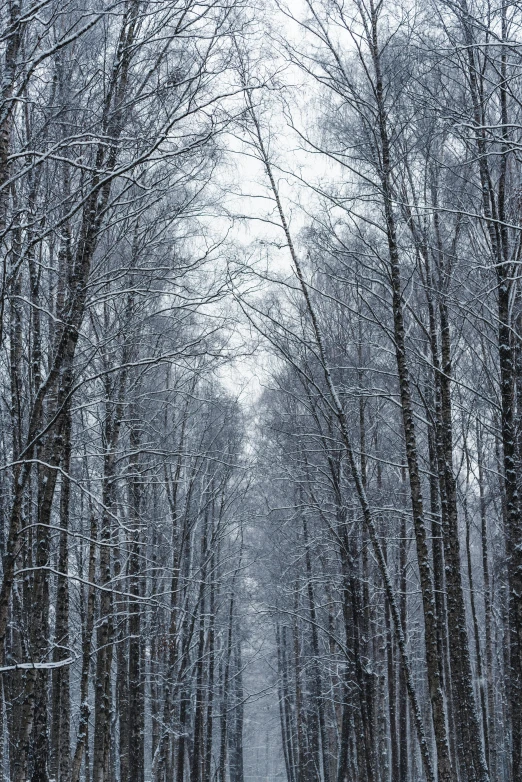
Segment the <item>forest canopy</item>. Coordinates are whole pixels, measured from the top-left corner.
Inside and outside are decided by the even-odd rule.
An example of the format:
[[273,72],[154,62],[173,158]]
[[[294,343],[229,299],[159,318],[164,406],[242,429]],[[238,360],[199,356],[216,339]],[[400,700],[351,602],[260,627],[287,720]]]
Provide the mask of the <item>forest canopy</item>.
[[29,0],[3,0],[0,11],[0,782],[521,782],[522,768],[522,6],[507,0]]

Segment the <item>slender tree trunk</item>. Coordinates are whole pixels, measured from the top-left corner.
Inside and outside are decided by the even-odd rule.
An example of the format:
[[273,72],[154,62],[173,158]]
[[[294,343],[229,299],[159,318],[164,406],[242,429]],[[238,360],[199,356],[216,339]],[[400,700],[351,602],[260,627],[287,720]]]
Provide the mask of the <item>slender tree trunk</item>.
[[490,754],[488,759],[493,780],[497,777],[497,742],[493,658],[493,634],[492,605],[489,560],[489,551],[484,474],[484,457],[482,427],[477,417],[476,429],[478,474],[482,554],[482,570],[484,590],[485,639],[487,696],[489,747]]
[[243,736],[244,706],[243,699],[244,701],[241,643],[236,622],[233,656],[233,681],[234,707],[232,716],[233,722],[233,730],[229,732],[230,750],[230,782],[244,782]]
[[217,577],[216,568],[216,555],[213,551],[210,564],[210,583],[209,606],[208,641],[207,695],[206,716],[204,762],[203,782],[211,782],[213,735],[214,715],[213,711],[214,699],[215,661],[215,625],[216,603],[216,581]]
[[460,0],[461,19],[468,62],[468,78],[475,128],[475,138],[482,193],[482,206],[491,247],[491,259],[495,266],[497,281],[498,333],[501,409],[501,431],[503,450],[503,468],[506,523],[506,541],[508,554],[509,606],[509,690],[511,729],[511,772],[513,781],[519,779],[522,772],[522,522],[516,465],[515,398],[515,359],[510,305],[513,287],[513,275],[509,255],[509,238],[505,208],[507,164],[510,149],[507,142],[508,126],[507,47],[503,45],[507,38],[506,6],[502,5],[500,77],[498,91],[502,140],[499,158],[498,187],[495,193],[489,168],[482,99],[478,78],[480,70],[477,66],[473,23],[466,0]]
[[112,453],[105,455],[103,499],[104,511],[102,517],[100,541],[99,582],[102,588],[100,595],[99,623],[96,638],[97,649],[96,666],[95,707],[94,718],[95,722],[93,756],[93,782],[110,782],[106,772],[110,756],[111,740],[112,693],[111,682],[111,672],[113,656],[114,627],[113,608],[113,593],[109,586],[112,578],[111,545],[113,540],[111,511],[114,507],[114,475]]
[[[398,708],[399,736],[399,782],[407,782],[409,771],[408,721],[407,685],[403,671],[400,667],[398,682],[398,696],[399,704]],[[407,530],[406,516],[402,513],[400,533],[399,565],[400,571],[400,597],[399,601],[401,622],[403,627],[408,627],[407,616]]]
[[88,697],[89,691],[89,676],[91,657],[91,649],[94,624],[95,598],[96,551],[98,530],[95,513],[91,511],[89,552],[88,563],[86,609],[85,622],[82,635],[82,665],[80,683],[80,713],[76,745],[71,766],[70,782],[79,782],[82,762],[85,754],[86,777],[89,776],[90,763],[87,757],[88,745],[88,730],[90,709]]
[[132,596],[129,602],[129,621],[128,678],[129,700],[128,749],[129,766],[127,782],[144,782],[144,685],[142,672],[141,643],[140,565],[141,553],[141,506],[142,480],[139,455],[140,443],[140,435],[137,425],[132,425],[130,435],[130,449],[132,454],[129,465],[130,473],[129,489],[132,524],[132,536],[129,563],[129,590]]
[[317,709],[321,753],[322,769],[324,782],[329,782],[329,770],[328,747],[325,718],[322,682],[319,664],[320,654],[317,624],[318,624],[315,601],[311,560],[310,544],[306,517],[304,513],[302,517],[307,577],[307,588],[311,627],[312,649],[313,658],[312,673],[312,708]]
[[[71,416],[69,410],[64,427],[64,441],[63,470],[60,499],[60,531],[57,584],[55,635],[55,647],[53,651],[53,662],[69,658],[69,581],[68,577],[69,563],[68,533],[70,500],[71,438]],[[51,758],[50,766],[51,776],[57,782],[68,782],[70,770],[70,670],[68,665],[53,670],[52,679]]]
[[292,723],[292,709],[288,682],[286,626],[276,623],[276,639],[278,658],[278,670],[279,700],[282,739],[286,773],[288,782],[296,782],[296,770],[293,745],[294,727]]
[[231,594],[229,602],[229,611],[227,637],[223,667],[222,684],[221,709],[220,730],[220,746],[218,772],[218,782],[225,782],[226,778],[228,731],[229,685],[232,648],[234,608],[234,595]]
[[378,39],[378,16],[371,0],[370,5],[370,19],[369,44],[371,51],[375,76],[375,89],[381,150],[380,173],[390,265],[395,348],[411,498],[423,607],[427,671],[433,724],[437,751],[437,767],[440,782],[452,782],[454,778],[447,735],[443,688],[438,661],[436,612],[433,579],[428,548],[418,457],[412,397],[406,351],[402,285],[390,180],[390,147],[384,101],[384,86],[381,73],[380,49]]

